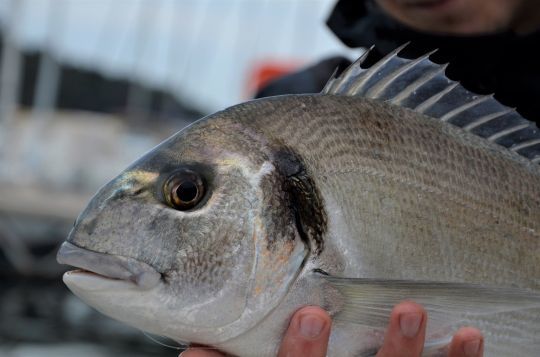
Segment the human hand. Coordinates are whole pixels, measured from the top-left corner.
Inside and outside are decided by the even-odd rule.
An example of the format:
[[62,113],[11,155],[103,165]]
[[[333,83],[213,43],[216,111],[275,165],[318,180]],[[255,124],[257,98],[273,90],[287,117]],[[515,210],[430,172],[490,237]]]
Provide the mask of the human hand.
[[[326,356],[331,324],[331,318],[323,309],[313,306],[308,306],[299,310],[294,314],[279,350],[278,357],[299,356],[322,357]],[[391,314],[388,328],[381,348],[376,357],[408,357],[421,356],[425,337],[427,314],[421,306],[412,302],[403,302],[395,306]],[[449,347],[448,357],[479,357],[483,355],[483,338],[480,332],[476,329],[468,327],[463,327],[455,334]],[[222,353],[198,348],[191,348],[181,354],[182,357],[222,357]]]
[[[394,307],[391,313],[389,323],[381,349],[377,353],[376,357],[404,357],[421,356],[425,340],[427,314],[423,307],[413,302],[402,302]],[[457,331],[452,340],[448,352],[448,357],[479,357],[483,356],[483,338],[480,331],[471,327],[463,327]]]

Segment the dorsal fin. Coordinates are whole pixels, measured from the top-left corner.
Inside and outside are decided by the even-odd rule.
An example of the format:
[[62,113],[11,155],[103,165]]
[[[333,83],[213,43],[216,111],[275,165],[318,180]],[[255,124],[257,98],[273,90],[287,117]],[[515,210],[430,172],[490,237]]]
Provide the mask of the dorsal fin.
[[380,100],[411,109],[433,118],[448,122],[474,134],[503,146],[540,165],[540,132],[536,124],[521,117],[514,109],[503,105],[490,95],[478,95],[466,89],[458,83],[447,78],[445,74],[446,65],[440,65],[430,61],[429,57],[433,52],[412,60],[399,57],[398,54],[407,44],[393,51],[369,68],[361,68],[371,48],[338,77],[332,77],[322,91],[323,94],[358,96]]

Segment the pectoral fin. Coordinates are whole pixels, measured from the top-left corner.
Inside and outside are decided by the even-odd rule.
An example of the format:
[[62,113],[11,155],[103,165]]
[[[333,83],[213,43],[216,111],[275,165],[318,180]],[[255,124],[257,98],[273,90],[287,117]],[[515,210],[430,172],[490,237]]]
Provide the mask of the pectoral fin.
[[[467,315],[467,317],[514,311],[540,307],[540,292],[510,287],[497,287],[466,283],[402,280],[364,279],[344,278],[322,275],[318,276],[340,292],[343,300],[341,310],[335,315],[334,320],[362,325],[377,330],[383,330],[387,326],[391,311],[395,305],[404,300],[411,300],[424,306],[428,313],[428,322],[423,357],[445,355],[457,324]],[[528,346],[537,341],[526,341],[523,345]]]
[[540,293],[524,289],[505,287],[497,287],[463,283],[406,280],[359,279],[344,278],[320,275],[341,293],[344,300],[342,308],[335,318],[341,320],[369,326],[376,328],[384,328],[388,322],[391,310],[399,302],[405,300],[412,300],[424,306],[428,312],[429,320],[432,329],[449,325],[459,320],[464,314],[471,315],[482,315],[540,307]]

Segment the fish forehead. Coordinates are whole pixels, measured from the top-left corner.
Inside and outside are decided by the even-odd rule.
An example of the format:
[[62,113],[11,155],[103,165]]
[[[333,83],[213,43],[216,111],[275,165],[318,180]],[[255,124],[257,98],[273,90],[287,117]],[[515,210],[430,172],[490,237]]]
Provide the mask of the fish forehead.
[[289,96],[282,96],[250,101],[233,106],[205,117],[176,133],[141,157],[128,167],[125,172],[159,172],[170,171],[181,164],[205,163],[210,165],[222,165],[245,164],[250,161],[254,166],[259,167],[269,160],[269,148],[276,145],[275,136],[269,136],[264,126],[277,117],[282,118],[288,115],[293,119],[298,106],[305,106],[302,101]]
[[[127,171],[138,172],[155,172],[166,171],[182,164],[203,163],[217,165],[230,165],[239,163],[239,158],[230,154],[235,153],[244,153],[248,158],[257,159],[257,151],[253,152],[254,146],[248,147],[247,136],[243,135],[243,131],[249,127],[242,127],[242,121],[217,113],[201,120],[177,133],[146,154],[129,167]],[[259,162],[261,160],[253,160]]]

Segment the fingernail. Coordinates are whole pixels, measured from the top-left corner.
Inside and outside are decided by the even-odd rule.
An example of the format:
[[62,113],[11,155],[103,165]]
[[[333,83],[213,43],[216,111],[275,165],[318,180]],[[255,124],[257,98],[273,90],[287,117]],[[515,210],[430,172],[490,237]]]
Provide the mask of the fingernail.
[[190,346],[189,348],[186,349],[180,353],[178,357],[183,357],[187,355],[192,350]]
[[422,314],[418,313],[404,313],[400,315],[400,321],[399,319],[400,325],[401,333],[405,336],[409,338],[415,337],[418,333],[421,324],[422,318]]
[[300,334],[305,337],[310,338],[314,338],[318,337],[321,333],[324,327],[325,323],[320,317],[312,315],[305,315],[300,318]]
[[478,355],[481,345],[481,340],[479,339],[473,339],[475,340],[470,340],[464,343],[463,349],[464,349],[465,356],[469,357],[473,357]]

